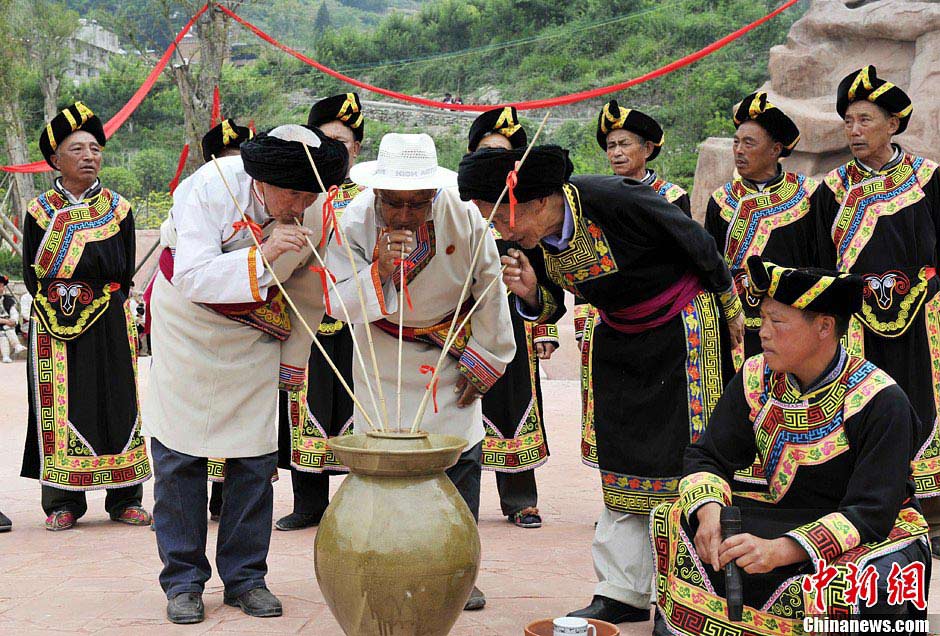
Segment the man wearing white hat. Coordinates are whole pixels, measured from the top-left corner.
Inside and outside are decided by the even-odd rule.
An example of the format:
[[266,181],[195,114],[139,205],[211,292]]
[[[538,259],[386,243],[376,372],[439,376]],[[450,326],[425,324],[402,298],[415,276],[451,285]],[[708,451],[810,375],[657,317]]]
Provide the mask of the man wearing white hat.
[[[456,173],[438,166],[434,141],[426,134],[390,134],[383,136],[376,161],[361,163],[351,168],[350,179],[369,189],[355,198],[346,209],[340,222],[356,263],[353,270],[344,246],[334,240],[329,246],[327,263],[359,335],[368,323],[379,362],[382,390],[387,402],[388,429],[411,427],[456,310],[464,315],[476,299],[481,301],[467,325],[466,336],[457,339],[442,363],[433,401],[421,421],[421,431],[460,436],[468,441],[464,453],[448,474],[473,514],[478,517],[483,429],[480,397],[501,376],[515,351],[505,287],[501,279],[483,296],[484,289],[501,273],[496,244],[476,207],[460,200],[456,187]],[[369,409],[368,383],[375,384],[374,377],[364,377],[360,366],[353,365],[356,397]],[[478,242],[484,242],[463,307],[456,307]],[[396,395],[399,322],[403,325],[400,410]],[[486,599],[476,586],[465,609],[482,609]],[[402,257],[404,261],[406,300],[399,308]],[[365,298],[365,312],[358,299],[356,276]],[[331,306],[334,317],[342,317],[336,301]],[[358,411],[354,417],[354,428],[363,428]],[[375,413],[373,421],[385,421],[383,414]]]

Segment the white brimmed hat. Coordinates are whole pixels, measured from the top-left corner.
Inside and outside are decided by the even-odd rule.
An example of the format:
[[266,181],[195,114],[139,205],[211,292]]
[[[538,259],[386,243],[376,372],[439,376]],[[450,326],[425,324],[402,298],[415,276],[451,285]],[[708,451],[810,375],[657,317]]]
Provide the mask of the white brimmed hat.
[[350,171],[350,179],[358,185],[377,189],[398,190],[412,190],[435,189],[457,186],[457,175],[454,171],[438,166],[436,149],[432,138],[426,134],[409,134],[387,133],[381,140],[377,160],[355,164]]

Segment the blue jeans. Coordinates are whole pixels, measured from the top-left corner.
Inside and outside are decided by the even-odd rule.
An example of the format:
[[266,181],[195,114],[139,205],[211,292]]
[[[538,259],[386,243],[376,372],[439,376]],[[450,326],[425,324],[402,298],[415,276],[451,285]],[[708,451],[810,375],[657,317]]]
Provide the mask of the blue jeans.
[[[155,472],[155,502],[153,512],[159,556],[164,566],[158,579],[168,599],[185,592],[202,593],[206,582],[211,576],[211,567],[205,553],[208,525],[206,512],[208,495],[206,458],[187,455],[165,447],[155,438],[150,440]],[[265,587],[266,563],[272,529],[273,495],[271,476],[276,467],[277,453],[245,458],[227,458],[222,507],[217,540],[216,564],[225,588],[225,598],[234,598],[254,588]]]

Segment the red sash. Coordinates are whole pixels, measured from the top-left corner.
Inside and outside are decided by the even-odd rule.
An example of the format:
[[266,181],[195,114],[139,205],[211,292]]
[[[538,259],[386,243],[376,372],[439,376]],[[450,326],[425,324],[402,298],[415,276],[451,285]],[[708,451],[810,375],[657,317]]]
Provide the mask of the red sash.
[[[612,312],[608,312],[598,309],[603,322],[621,333],[630,334],[637,334],[660,326],[667,323],[682,311],[702,290],[702,286],[698,276],[690,272],[685,275],[674,284],[658,295],[640,303]],[[665,308],[669,308],[663,314],[655,318],[650,318]]]

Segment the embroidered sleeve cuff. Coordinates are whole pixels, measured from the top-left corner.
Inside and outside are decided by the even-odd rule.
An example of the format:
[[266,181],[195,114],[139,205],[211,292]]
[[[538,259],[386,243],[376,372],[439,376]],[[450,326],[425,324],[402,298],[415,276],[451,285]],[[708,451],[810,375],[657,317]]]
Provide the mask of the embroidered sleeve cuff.
[[534,325],[532,333],[533,337],[533,342],[538,343],[550,342],[558,346],[559,342],[558,330],[556,324],[552,323],[547,324],[540,324]]
[[248,269],[249,283],[252,296],[255,302],[262,302],[265,300],[261,293],[259,281],[259,262],[263,268],[263,261],[258,254],[256,245],[248,248]]
[[732,493],[729,483],[722,478],[712,473],[706,472],[698,472],[683,478],[679,485],[679,503],[688,518],[699,508],[706,503],[714,502],[722,506],[730,505],[732,500]]
[[584,332],[587,322],[590,318],[593,307],[587,304],[580,304],[575,306],[574,311],[574,322],[575,338],[579,341],[583,339]]
[[541,286],[539,286],[538,295],[541,306],[541,311],[535,322],[542,324],[547,323],[554,315],[558,311],[558,306],[553,295],[548,290]]
[[502,374],[502,372],[498,371],[481,356],[468,346],[462,354],[458,362],[458,370],[479,392],[484,394],[492,387]]
[[729,289],[719,294],[719,298],[726,320],[730,321],[736,318],[743,310],[742,304],[734,286]]
[[845,552],[860,544],[861,538],[858,529],[841,513],[836,512],[827,515],[817,520],[796,528],[785,535],[797,541],[804,549],[814,562],[821,560],[832,561]]
[[378,272],[378,262],[373,262],[370,269],[374,292],[378,301],[381,313],[388,316],[391,312],[389,312],[386,305],[382,282]]
[[283,364],[281,364],[279,370],[279,390],[292,391],[299,391],[303,386],[306,379],[306,369]]

